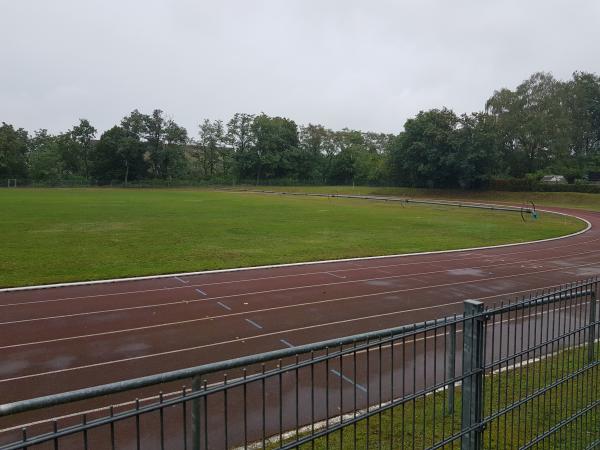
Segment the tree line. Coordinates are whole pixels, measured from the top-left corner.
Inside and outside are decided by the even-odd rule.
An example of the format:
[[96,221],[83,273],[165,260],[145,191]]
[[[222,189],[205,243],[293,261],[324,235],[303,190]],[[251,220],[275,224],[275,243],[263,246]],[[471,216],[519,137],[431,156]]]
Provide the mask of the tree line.
[[494,92],[479,112],[459,115],[447,108],[422,111],[405,122],[403,130],[397,134],[377,133],[346,129],[336,131],[314,124],[299,126],[289,118],[237,113],[228,121],[206,119],[199,124],[196,134],[192,135],[159,109],[147,114],[134,110],[116,125],[100,134],[88,120],[82,119],[68,131],[53,135],[42,129],[32,133],[3,122],[0,128],[0,179],[12,178],[47,183],[71,180],[94,183],[117,181],[124,184],[142,180],[198,180],[216,183],[262,183],[278,181],[331,184],[377,184],[445,188],[485,188],[494,179],[536,179],[549,172],[564,175],[571,181],[584,180],[588,173],[600,171],[600,77],[591,73],[575,72],[570,80],[561,81],[546,73],[535,73],[513,90],[505,88]]

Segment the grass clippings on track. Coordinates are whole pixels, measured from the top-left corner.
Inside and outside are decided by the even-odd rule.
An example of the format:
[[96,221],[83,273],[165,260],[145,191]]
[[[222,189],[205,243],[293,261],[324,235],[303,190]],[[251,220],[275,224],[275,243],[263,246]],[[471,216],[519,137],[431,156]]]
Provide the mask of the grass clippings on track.
[[78,189],[0,189],[0,237],[0,287],[18,286],[272,264],[474,247],[547,238],[572,233],[583,228],[584,224],[576,219],[544,213],[540,220],[523,222],[519,214],[459,208],[412,206],[360,200],[294,197],[192,190]]

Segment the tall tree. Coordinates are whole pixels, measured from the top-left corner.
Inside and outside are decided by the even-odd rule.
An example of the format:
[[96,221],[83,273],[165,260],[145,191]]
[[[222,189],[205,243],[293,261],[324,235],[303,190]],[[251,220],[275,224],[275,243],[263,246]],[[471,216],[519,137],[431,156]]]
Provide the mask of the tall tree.
[[500,168],[501,152],[497,131],[493,117],[485,113],[480,112],[469,115],[463,114],[459,119],[460,123],[454,135],[453,141],[458,157],[457,173],[458,177],[458,185],[462,188],[479,188],[487,186],[494,175],[499,173]]
[[223,168],[223,161],[225,142],[225,132],[222,120],[211,121],[206,118],[199,126],[198,141],[196,147],[195,155],[202,168],[204,176],[211,177],[215,176],[218,164]]
[[330,134],[330,130],[328,130],[321,125],[309,124],[306,126],[301,126],[299,132],[299,141],[298,150],[293,156],[293,165],[298,179],[302,181],[310,181],[323,179],[324,173],[324,161],[329,142]]
[[566,83],[564,94],[564,104],[571,118],[570,139],[571,153],[574,157],[580,171],[587,167],[591,169],[600,170],[600,77],[594,74],[582,72],[574,72],[573,79]]
[[561,102],[561,83],[554,79],[549,73],[536,73],[522,83],[513,91],[506,89],[496,92],[486,103],[486,111],[495,116],[503,141],[504,154],[509,164],[509,171],[511,175],[522,176],[526,173],[532,173],[568,157],[568,134],[566,130],[570,128],[569,118]]
[[236,113],[227,124],[227,130],[225,138],[226,143],[233,150],[233,168],[235,175],[239,179],[249,175],[252,165],[252,157],[251,153],[256,141],[252,126],[255,116],[243,113]]
[[414,118],[407,120],[404,127],[405,131],[398,136],[391,145],[392,158],[396,180],[402,184],[437,188],[458,186],[460,156],[456,147],[456,132],[459,126],[459,119],[453,111],[445,108],[421,112]]
[[146,150],[144,144],[136,134],[129,129],[123,127],[115,126],[102,134],[99,141],[91,153],[91,172],[97,179],[109,181],[115,179],[124,181],[126,186],[130,180],[140,179],[145,177],[147,173],[147,165],[144,156]]
[[2,122],[0,129],[0,178],[27,178],[27,159],[28,143],[29,137],[27,132],[23,128],[16,129],[11,125]]
[[30,140],[29,151],[30,175],[33,180],[47,182],[57,182],[63,179],[68,175],[65,161],[65,152],[64,137],[51,136],[44,128],[35,132],[33,136]]
[[97,131],[90,123],[87,119],[80,119],[78,125],[74,126],[69,133],[72,140],[77,144],[83,169],[83,175],[85,178],[89,178],[89,159],[92,148],[94,138],[97,132]]
[[334,155],[330,162],[329,169],[327,176],[329,182],[340,183],[344,184],[349,183],[353,184],[357,181],[358,167],[363,165],[359,163],[361,153],[366,152],[363,136],[360,131],[345,129],[333,133],[332,138],[334,149]]
[[291,154],[299,145],[297,125],[290,119],[279,117],[270,117],[265,114],[261,114],[255,118],[252,124],[252,131],[255,137],[255,144],[251,150],[253,166],[257,185],[260,181],[261,177],[270,178],[276,178],[288,176],[291,171]]
[[136,109],[121,121],[121,127],[141,139],[145,144],[147,151],[151,172],[154,177],[166,179],[176,175],[176,170],[181,166],[184,156],[184,146],[187,141],[187,131],[172,120],[165,117],[163,111],[157,109],[150,115],[142,114]]

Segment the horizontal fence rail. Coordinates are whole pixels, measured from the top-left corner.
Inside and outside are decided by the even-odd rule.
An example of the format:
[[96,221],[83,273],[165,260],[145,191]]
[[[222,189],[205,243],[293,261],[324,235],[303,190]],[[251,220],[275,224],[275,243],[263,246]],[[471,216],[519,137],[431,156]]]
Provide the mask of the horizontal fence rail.
[[378,448],[433,449],[594,448],[600,444],[597,280],[593,279],[542,292],[537,292],[507,304],[486,305],[476,301],[465,301],[463,314],[225,361],[0,406],[0,445],[2,449],[190,449],[197,450],[240,448],[249,449]]
[[526,206],[518,207],[472,202],[465,202],[441,200],[415,199],[404,197],[369,195],[337,194],[281,191],[252,189],[234,188],[220,188],[219,190],[235,192],[242,192],[280,195],[318,197],[355,199],[366,200],[373,200],[387,202],[394,202],[402,205],[415,204],[469,208],[500,211],[517,212],[521,214],[524,220],[524,214],[531,214],[536,216],[537,212],[535,204],[530,200]]

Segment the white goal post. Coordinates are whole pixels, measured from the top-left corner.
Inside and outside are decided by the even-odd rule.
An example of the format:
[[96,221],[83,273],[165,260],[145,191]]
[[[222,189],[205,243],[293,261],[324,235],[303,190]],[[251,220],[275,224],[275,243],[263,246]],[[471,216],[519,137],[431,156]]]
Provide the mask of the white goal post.
[[7,186],[7,187],[11,188],[12,187],[16,188],[17,186],[17,179],[8,179]]

